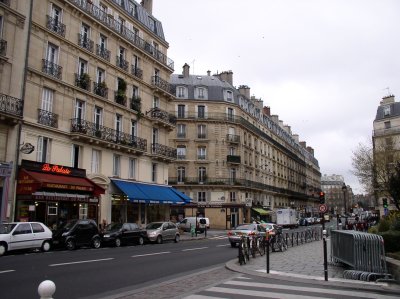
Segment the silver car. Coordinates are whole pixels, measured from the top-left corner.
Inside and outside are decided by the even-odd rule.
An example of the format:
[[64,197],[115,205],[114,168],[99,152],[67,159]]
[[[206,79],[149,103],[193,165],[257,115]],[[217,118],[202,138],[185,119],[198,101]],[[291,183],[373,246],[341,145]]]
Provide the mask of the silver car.
[[153,222],[149,223],[146,227],[147,237],[150,242],[155,242],[159,244],[163,243],[163,241],[168,240],[172,240],[177,243],[180,239],[180,236],[178,227],[173,223],[168,221],[169,222]]
[[228,235],[229,242],[231,243],[231,247],[235,247],[237,243],[238,244],[239,244],[242,236],[261,236],[265,237],[266,229],[260,224],[250,223],[248,224],[242,224],[228,231],[227,235]]

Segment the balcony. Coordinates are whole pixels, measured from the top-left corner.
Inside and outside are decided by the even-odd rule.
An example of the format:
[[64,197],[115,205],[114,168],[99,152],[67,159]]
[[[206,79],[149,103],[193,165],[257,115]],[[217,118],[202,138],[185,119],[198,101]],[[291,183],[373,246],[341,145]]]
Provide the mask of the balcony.
[[168,94],[172,94],[171,88],[169,82],[165,80],[164,80],[158,76],[152,76],[152,82],[153,86],[155,86],[160,89],[168,93]]
[[143,70],[133,65],[131,67],[131,74],[136,77],[140,79],[143,79]]
[[204,161],[206,160],[206,155],[204,154],[198,154],[197,156],[197,160]]
[[123,150],[130,153],[135,153],[137,154],[146,152],[147,148],[147,140],[132,135],[117,131],[113,129],[80,119],[71,119],[71,133],[74,139],[81,139],[90,143],[100,143],[109,147],[119,150]]
[[125,94],[124,94],[119,91],[115,91],[115,102],[121,105],[126,106],[127,102],[127,98]]
[[104,98],[108,98],[108,89],[104,81],[99,83],[94,82],[93,85],[93,91],[95,94]]
[[169,58],[165,55],[136,34],[136,33],[124,26],[117,20],[112,17],[107,15],[107,12],[103,11],[101,8],[86,1],[78,0],[69,0],[69,2],[75,5],[88,14],[119,35],[125,38],[135,46],[150,55],[159,62],[171,69],[173,72],[174,68],[174,61]]
[[85,90],[90,91],[90,87],[91,83],[90,77],[87,73],[83,73],[81,74],[75,73],[75,86],[76,86]]
[[56,64],[45,59],[42,59],[42,72],[46,73],[47,74],[60,80],[62,80],[62,67]]
[[177,152],[176,148],[174,148],[161,144],[157,143],[153,143],[152,145],[151,143],[152,154],[154,155],[153,158],[160,159],[167,162],[171,162],[177,158]]
[[47,16],[47,28],[52,31],[63,37],[65,37],[65,29],[67,27],[56,19],[53,18],[48,15]]
[[0,3],[2,3],[7,6],[10,6],[10,0],[0,0]]
[[376,137],[383,136],[387,135],[400,134],[400,126],[395,126],[391,127],[382,129],[378,129],[373,131],[373,136]]
[[141,113],[141,98],[137,96],[133,96],[131,99],[130,108],[131,109],[139,113]]
[[88,39],[88,37],[84,35],[80,34],[78,34],[78,45],[83,48],[93,53],[94,43],[92,40]]
[[241,162],[241,156],[237,155],[227,155],[227,163],[236,164],[240,164]]
[[232,143],[236,143],[236,144],[240,143],[240,135],[227,134],[226,141]]
[[186,154],[177,154],[177,160],[186,160]]
[[11,124],[16,124],[18,120],[22,118],[23,114],[23,101],[20,99],[12,97],[11,96],[0,93],[0,119]]
[[127,72],[128,72],[129,65],[127,61],[123,58],[118,56],[116,58],[116,65],[120,68]]
[[45,110],[39,109],[38,110],[38,123],[55,128],[58,128],[58,115],[54,113]]
[[96,55],[97,55],[107,61],[110,62],[110,51],[106,49],[98,44],[96,44]]
[[153,121],[154,122],[165,127],[170,130],[174,130],[176,123],[176,118],[174,115],[170,114],[166,111],[162,110],[158,108],[154,108],[149,111],[145,114],[149,114]]
[[2,39],[0,39],[0,55],[2,56],[6,56],[7,48],[7,41]]
[[182,139],[186,138],[186,132],[177,132],[177,138],[184,138]]

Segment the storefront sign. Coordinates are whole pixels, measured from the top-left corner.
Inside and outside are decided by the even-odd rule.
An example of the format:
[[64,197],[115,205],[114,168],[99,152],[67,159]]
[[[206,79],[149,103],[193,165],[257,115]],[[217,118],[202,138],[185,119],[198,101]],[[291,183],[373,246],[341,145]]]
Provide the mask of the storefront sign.
[[61,174],[70,175],[71,171],[72,170],[64,166],[55,165],[47,164],[49,163],[42,165],[42,171],[44,172],[48,172],[52,173]]
[[84,169],[70,167],[66,166],[47,163],[43,163],[34,161],[26,160],[22,160],[21,164],[21,168],[28,170],[37,171],[37,172],[50,173],[60,175],[64,175],[82,177],[86,177],[86,170]]

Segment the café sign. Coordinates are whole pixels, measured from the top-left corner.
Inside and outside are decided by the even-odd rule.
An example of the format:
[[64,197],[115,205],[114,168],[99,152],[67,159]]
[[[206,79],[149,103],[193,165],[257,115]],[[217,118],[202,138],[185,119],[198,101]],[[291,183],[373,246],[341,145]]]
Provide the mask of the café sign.
[[71,173],[71,169],[68,168],[68,167],[56,165],[52,165],[48,163],[47,163],[42,166],[42,170],[43,172],[47,172],[61,174],[69,175]]

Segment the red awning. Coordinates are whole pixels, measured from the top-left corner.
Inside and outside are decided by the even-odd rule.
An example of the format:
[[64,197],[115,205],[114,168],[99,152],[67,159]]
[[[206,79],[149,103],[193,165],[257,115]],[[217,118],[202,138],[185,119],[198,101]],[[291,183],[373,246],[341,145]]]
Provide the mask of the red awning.
[[83,177],[78,177],[62,175],[59,175],[37,172],[30,171],[23,169],[19,171],[18,180],[17,194],[31,194],[36,191],[40,189],[49,189],[66,190],[69,192],[77,191],[86,193],[89,192],[94,194],[94,196],[98,196],[105,193],[105,190],[87,178]]

